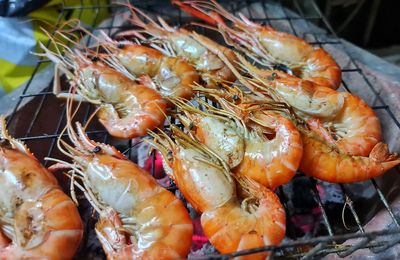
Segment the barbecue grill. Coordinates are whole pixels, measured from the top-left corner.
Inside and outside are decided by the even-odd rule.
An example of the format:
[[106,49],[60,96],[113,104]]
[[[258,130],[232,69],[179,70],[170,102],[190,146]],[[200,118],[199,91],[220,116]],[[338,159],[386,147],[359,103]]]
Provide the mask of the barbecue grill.
[[[290,184],[278,188],[277,192],[286,210],[287,216],[287,236],[281,245],[247,250],[225,255],[221,255],[216,252],[192,255],[196,258],[226,258],[266,251],[271,252],[271,256],[277,258],[307,258],[320,257],[334,253],[341,257],[348,256],[358,249],[368,248],[371,254],[383,252],[400,242],[400,225],[389,202],[394,191],[390,187],[398,181],[396,177],[399,171],[398,166],[382,178],[355,185],[340,185],[323,183],[299,173]],[[9,129],[12,135],[26,142],[35,155],[46,165],[45,157],[64,158],[56,147],[56,141],[65,125],[65,102],[56,98],[52,93],[52,85],[50,80],[53,69],[50,61],[42,58],[38,62],[30,79],[20,91],[11,109],[7,112]],[[271,25],[279,30],[287,31],[329,51],[335,49],[344,50],[343,42],[335,34],[313,0],[304,1],[286,0],[277,1],[259,0],[255,1],[221,1],[223,5],[232,12],[241,11],[252,20]],[[362,97],[384,120],[383,132],[387,138],[389,127],[393,136],[399,133],[400,125],[395,113],[380,95],[375,85],[371,84],[370,80],[356,61],[350,55],[342,54],[341,60],[346,60],[345,64],[341,64],[343,76],[341,90],[352,92]],[[131,29],[117,14],[128,10],[115,4],[99,5],[99,1],[93,0],[91,6],[69,6],[66,0],[60,12],[59,21],[72,10],[92,9],[98,14],[102,8],[109,9],[110,19],[96,27],[97,17],[92,25],[88,25],[87,29],[94,33],[102,29],[111,36],[119,31]],[[101,258],[105,257],[93,231],[95,220],[89,205],[83,199],[79,208],[85,223],[85,238],[76,259]],[[144,164],[137,152],[144,147],[140,140],[121,141],[110,137],[101,125],[94,120],[88,128],[88,135],[95,140],[112,144],[134,161]],[[173,25],[182,25],[195,19],[171,6],[168,1],[133,1],[134,5],[149,13],[160,15]],[[363,227],[380,209],[384,209],[391,219],[390,228],[373,232],[366,232]],[[75,118],[85,124],[94,109],[92,105],[83,104]],[[69,192],[69,179],[61,174],[57,178],[67,193]],[[150,153],[151,174],[155,175],[157,159],[155,153]],[[218,38],[217,34],[206,30],[197,28],[202,33],[214,38]],[[366,85],[362,90],[353,87],[352,78],[357,78],[358,85]],[[172,183],[170,187],[171,192],[178,192]],[[88,36],[87,43],[91,40]],[[365,196],[367,190],[369,195]]]

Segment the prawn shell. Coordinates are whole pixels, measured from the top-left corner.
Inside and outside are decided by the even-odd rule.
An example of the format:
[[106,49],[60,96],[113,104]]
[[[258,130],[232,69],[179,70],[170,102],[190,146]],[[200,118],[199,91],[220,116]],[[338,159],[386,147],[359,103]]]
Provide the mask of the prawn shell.
[[[136,242],[131,244],[125,244],[120,250],[107,253],[117,259],[129,256],[129,258],[149,258],[153,259],[156,256],[167,259],[185,258],[189,251],[191,243],[191,238],[193,231],[192,222],[188,213],[182,202],[170,192],[159,186],[157,182],[152,176],[130,161],[125,159],[118,159],[109,155],[97,155],[91,159],[86,171],[93,190],[103,202],[123,216],[134,219],[134,222],[137,229],[134,234]],[[103,225],[104,221],[95,226],[98,232],[107,232],[107,224]]]
[[400,164],[400,160],[398,159],[380,162],[370,157],[354,156],[341,152],[327,144],[317,135],[310,133],[302,133],[304,148],[303,159],[300,168],[305,174],[319,179],[325,181],[335,183],[349,183],[363,181],[379,176],[399,164]]
[[251,29],[258,38],[260,43],[266,50],[276,61],[285,65],[291,69],[297,77],[310,81],[317,85],[333,89],[337,89],[340,85],[341,81],[341,71],[340,67],[328,52],[321,48],[315,48],[304,40],[288,33],[277,31],[268,26],[257,26]]
[[344,105],[342,111],[332,120],[334,125],[340,126],[341,128],[345,128],[346,134],[335,143],[342,151],[351,155],[360,156],[368,156],[373,148],[382,138],[382,132],[379,119],[373,109],[372,109],[360,98],[349,93],[341,93],[344,97]]
[[270,140],[263,140],[259,138],[255,138],[251,137],[246,139],[245,155],[242,161],[233,171],[237,174],[246,176],[271,189],[275,189],[277,187],[290,181],[294,176],[300,165],[303,153],[302,139],[300,134],[293,123],[288,119],[276,114],[265,115],[261,113],[254,114],[260,121],[265,122],[270,121],[269,125],[275,130],[275,137]]
[[157,50],[147,47],[139,45],[126,45],[123,49],[119,51],[117,57],[125,68],[131,73],[137,77],[140,77],[145,75],[153,78],[158,84],[160,88],[158,89],[163,96],[170,96],[179,97],[187,99],[193,95],[193,91],[191,85],[192,84],[199,81],[199,76],[195,69],[186,61],[181,58],[165,56],[164,54]]
[[215,167],[210,164],[197,160],[202,157],[200,153],[193,149],[185,149],[181,148],[174,153],[174,160],[172,168],[175,182],[184,196],[197,211],[201,212],[221,206],[234,197],[235,193],[235,187],[233,182],[229,182],[220,168]]
[[110,105],[105,105],[99,109],[98,116],[100,121],[110,134],[116,137],[129,139],[146,135],[148,130],[153,130],[158,127],[164,122],[166,113],[167,103],[157,91],[142,85],[137,85],[126,91],[128,95],[126,99],[130,98],[135,99],[132,101],[133,106],[129,116],[121,117],[115,109],[115,108]]
[[[205,235],[209,238],[210,242],[223,254],[249,249],[271,245],[277,245],[281,242],[285,235],[286,229],[286,217],[284,209],[277,196],[271,191],[266,188],[259,190],[263,198],[259,201],[259,205],[257,209],[254,213],[250,213],[242,209],[237,203],[233,202],[203,213],[201,217],[201,221]],[[250,255],[250,259],[265,259],[268,253]]]
[[245,146],[244,139],[242,135],[235,129],[227,123],[222,122],[217,119],[209,117],[201,117],[196,124],[196,135],[200,142],[204,144],[217,154],[220,158],[228,164],[230,168],[236,167],[242,160],[244,156]]
[[3,170],[0,176],[0,204],[2,209],[13,217],[13,223],[14,237],[12,242],[0,231],[0,259],[13,259],[47,257],[53,259],[59,259],[72,258],[77,250],[83,235],[83,227],[79,213],[75,205],[69,197],[63,193],[54,176],[42,166],[38,160],[32,158],[33,154],[27,154],[16,150],[0,147],[0,164]]

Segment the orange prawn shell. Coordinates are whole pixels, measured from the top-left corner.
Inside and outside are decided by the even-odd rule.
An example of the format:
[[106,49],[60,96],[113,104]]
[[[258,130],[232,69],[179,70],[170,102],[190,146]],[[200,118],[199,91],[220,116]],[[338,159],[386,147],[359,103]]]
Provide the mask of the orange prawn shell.
[[167,95],[176,96],[187,99],[190,98],[193,94],[192,84],[199,81],[199,76],[196,70],[185,60],[181,58],[166,56],[158,50],[140,45],[125,45],[118,53],[118,58],[128,70],[136,76],[140,76],[147,75],[151,77],[156,77],[159,82],[162,82],[172,76],[179,78],[179,87],[176,89],[172,89],[173,93],[164,93]]
[[369,107],[362,99],[349,93],[342,93],[345,97],[345,102],[342,110],[335,119],[335,121],[343,121],[347,118],[353,118],[352,123],[352,127],[358,131],[351,136],[339,140],[335,143],[340,149],[352,155],[363,156],[368,156],[373,148],[382,138],[382,132],[379,120],[374,110]]
[[[153,221],[158,223],[156,230],[157,234],[154,241],[148,241],[149,237],[138,237],[138,242],[135,244],[127,244],[117,251],[108,252],[109,259],[119,259],[127,257],[135,259],[140,258],[154,259],[158,258],[169,259],[183,258],[187,256],[191,245],[192,227],[192,222],[188,213],[181,201],[170,192],[160,186],[153,177],[135,164],[128,160],[115,158],[114,156],[104,155],[97,155],[91,159],[98,166],[105,167],[110,175],[110,179],[104,179],[99,182],[95,182],[89,174],[88,177],[96,185],[106,185],[114,180],[119,180],[125,183],[129,188],[128,192],[134,194],[134,202],[128,210],[128,215],[135,216],[135,221],[144,228],[140,231],[148,234],[149,236],[150,232],[145,230],[154,226]],[[107,229],[107,224],[104,226],[100,221],[96,227],[97,228]],[[122,191],[116,189],[115,193]]]
[[129,90],[137,99],[139,109],[144,111],[138,111],[129,117],[122,118],[110,113],[107,109],[101,108],[98,113],[99,120],[111,135],[116,137],[129,139],[146,135],[147,130],[153,130],[160,126],[164,122],[167,103],[158,92],[143,85],[138,85],[133,89]]
[[[3,158],[1,164],[9,173],[13,175],[18,182],[11,183],[6,180],[4,175],[0,175],[0,179],[3,185],[8,185],[7,193],[11,200],[14,195],[19,197],[22,202],[14,214],[15,224],[14,228],[16,236],[22,238],[21,243],[28,238],[25,236],[35,235],[32,231],[31,222],[40,220],[41,228],[35,236],[39,236],[44,240],[40,243],[35,245],[31,248],[25,248],[16,244],[15,242],[8,244],[8,239],[1,233],[0,252],[0,259],[7,259],[47,257],[53,259],[64,259],[72,258],[77,250],[83,235],[83,227],[79,213],[76,206],[68,196],[59,187],[55,178],[48,170],[43,167],[37,159],[33,159],[31,154],[28,155],[16,150],[4,148],[0,148],[0,157]],[[32,212],[41,212],[39,216]],[[13,187],[12,183],[17,186]]]
[[157,90],[150,87],[138,84],[116,71],[101,64],[94,63],[89,65],[83,66],[80,70],[81,80],[86,89],[90,91],[96,90],[94,99],[101,101],[97,115],[99,120],[111,135],[121,138],[132,138],[145,135],[149,129],[153,130],[159,126],[164,122],[167,107],[166,102]]
[[[222,253],[230,253],[242,250],[260,247],[267,245],[279,245],[285,235],[286,227],[286,214],[277,196],[271,191],[267,189],[260,189],[263,195],[256,212],[252,214],[246,212],[240,207],[234,206],[233,203],[228,203],[223,206],[207,212],[203,213],[201,217],[201,221],[204,232],[214,246]],[[268,253],[261,253],[263,254],[251,255],[249,259],[265,259]]]
[[[246,152],[242,162],[233,170],[237,174],[244,175],[271,189],[275,188],[290,181],[294,176],[300,165],[303,152],[302,139],[300,134],[294,124],[288,119],[282,116],[276,114],[272,120],[274,121],[273,126],[275,127],[276,135],[273,140],[279,141],[278,146],[267,154],[268,156],[271,154],[276,153],[276,155],[269,158],[262,156],[261,148],[259,153]],[[262,114],[255,115],[262,121],[263,119],[270,120]],[[252,146],[258,145],[260,143],[257,143]]]
[[300,167],[300,168],[305,174],[319,179],[325,181],[335,183],[349,183],[363,181],[379,176],[399,164],[400,164],[400,160],[396,159],[389,161],[380,162],[370,157],[356,156],[352,156],[339,151],[325,143],[320,137],[312,133],[302,133],[304,148],[303,158]]

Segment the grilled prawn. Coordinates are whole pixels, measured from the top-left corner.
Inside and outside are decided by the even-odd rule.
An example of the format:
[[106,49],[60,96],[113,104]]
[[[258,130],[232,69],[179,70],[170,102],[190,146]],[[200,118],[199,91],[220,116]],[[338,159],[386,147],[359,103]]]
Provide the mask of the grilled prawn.
[[[131,24],[132,24],[141,28],[141,30],[129,31],[119,34],[119,36],[135,35],[141,37],[145,40],[144,36],[139,33],[139,31],[147,34],[151,36],[150,42],[160,41],[162,47],[158,48],[170,56],[176,56],[185,58],[192,64],[208,87],[215,87],[221,82],[231,82],[235,81],[235,77],[231,71],[220,58],[207,49],[201,42],[206,42],[216,48],[221,49],[228,58],[234,61],[236,58],[231,50],[218,44],[210,39],[197,33],[180,28],[176,29],[170,26],[160,17],[158,17],[159,24],[144,13],[138,9],[128,4],[132,14]],[[139,15],[143,16],[146,20],[146,22],[140,19]],[[154,43],[151,47],[158,47]]]
[[[254,121],[262,131],[253,131],[246,141],[245,155],[242,161],[234,171],[237,174],[246,176],[269,188],[273,189],[290,181],[294,176],[300,165],[303,153],[303,146],[301,136],[295,125],[291,120],[278,113],[271,111],[261,110],[253,113],[249,120]],[[273,132],[273,137],[268,138],[264,131]]]
[[[332,117],[339,113],[343,106],[344,100],[340,93],[330,88],[317,85],[307,80],[303,80],[293,76],[275,70],[261,70],[249,63],[244,57],[235,52],[236,62],[234,63],[227,57],[221,49],[216,48],[204,41],[201,41],[204,46],[220,58],[245,87],[252,91],[252,95],[251,99],[264,100],[264,99],[285,102],[301,113],[313,116]],[[250,75],[248,77],[243,75],[243,71]]]
[[[216,26],[218,31],[222,34],[227,44],[232,46],[241,51],[256,62],[260,64],[271,68],[284,66],[290,70],[292,74],[298,77],[312,82],[317,85],[328,87],[334,89],[339,87],[341,80],[341,72],[340,68],[333,58],[322,48],[315,48],[311,45],[302,39],[290,34],[276,31],[272,27],[258,24],[251,21],[243,15],[239,13],[240,19],[226,10],[214,0],[207,1],[203,0],[190,0],[186,1],[176,0],[171,1],[184,10],[210,24]],[[230,27],[225,23],[224,18],[232,23],[233,27]]]
[[153,86],[165,97],[178,97],[186,99],[190,99],[194,93],[191,85],[199,81],[199,76],[197,72],[187,61],[182,58],[169,56],[165,55],[158,50],[138,44],[125,41],[123,42],[117,42],[107,37],[106,40],[100,41],[98,44],[107,50],[107,55],[101,55],[106,63],[126,76],[135,80],[139,79],[142,84],[148,85],[148,77],[152,78],[152,81],[158,83]]
[[55,159],[48,158],[57,162],[52,168],[54,170],[62,168],[71,168],[70,175],[73,183],[83,191],[89,201],[99,214],[100,218],[96,225],[96,232],[108,259],[178,259],[186,257],[190,249],[193,226],[190,217],[182,202],[167,190],[161,187],[153,177],[128,159],[113,147],[92,141],[86,136],[82,127],[77,123],[78,134],[74,132],[70,123],[68,129],[70,138],[75,147],[70,146],[63,141],[59,141],[65,148],[59,145],[60,150],[75,162],[71,164]]
[[[276,245],[281,242],[285,234],[285,212],[278,198],[273,192],[261,185],[243,176],[237,177],[239,187],[246,198],[240,200],[235,189],[235,182],[226,164],[205,146],[194,141],[176,127],[172,127],[174,141],[164,133],[159,134],[151,133],[155,140],[148,140],[154,147],[158,149],[164,158],[166,171],[173,179],[185,197],[197,211],[202,212],[201,221],[204,232],[214,246],[222,253],[231,253],[235,251],[260,247],[267,245]],[[265,259],[266,253],[256,255],[256,259]]]
[[83,233],[83,226],[77,208],[71,199],[62,191],[53,175],[43,167],[40,163],[23,143],[10,137],[7,132],[4,118],[1,118],[0,134],[1,138],[0,151],[1,164],[0,185],[0,259],[72,259],[79,246]]
[[[79,95],[89,102],[96,105],[98,109],[97,115],[99,120],[111,135],[122,138],[132,138],[146,135],[147,130],[151,130],[163,124],[166,112],[167,104],[158,91],[149,86],[138,84],[115,70],[96,60],[90,60],[78,51],[73,51],[67,47],[65,47],[66,52],[64,57],[60,52],[53,52],[40,43],[41,48],[45,51],[44,56],[46,56],[54,62],[64,71]],[[62,45],[54,40],[55,46]]]
[[199,142],[203,143],[227,163],[229,167],[236,174],[248,177],[269,188],[273,189],[290,181],[299,167],[302,155],[302,142],[300,134],[293,123],[287,118],[275,112],[271,108],[267,109],[261,104],[244,103],[235,105],[226,100],[214,95],[214,97],[225,109],[216,109],[206,103],[198,101],[207,111],[202,111],[182,102],[174,101],[177,107],[182,110],[185,115],[178,118],[192,132]]
[[302,163],[300,169],[309,175],[325,181],[344,183],[362,181],[379,176],[399,164],[400,160],[396,154],[391,154],[388,149],[387,145],[381,142],[381,129],[379,121],[374,111],[364,102],[359,98],[348,93],[341,93],[345,99],[344,105],[342,111],[331,120],[314,118],[308,120],[308,126],[310,131],[303,130],[304,154]]

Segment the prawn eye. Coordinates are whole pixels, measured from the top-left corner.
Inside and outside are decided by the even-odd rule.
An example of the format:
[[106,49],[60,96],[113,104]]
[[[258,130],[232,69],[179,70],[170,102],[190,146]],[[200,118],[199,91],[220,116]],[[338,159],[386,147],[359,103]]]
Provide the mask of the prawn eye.
[[291,69],[285,65],[283,64],[275,64],[273,67],[273,69],[281,71],[291,75],[293,75],[293,73]]
[[168,151],[168,154],[167,152],[168,159],[171,159],[173,155],[172,151]]
[[239,100],[239,96],[238,95],[234,95],[232,98],[234,102],[235,101]]
[[269,75],[267,78],[269,81],[272,81],[278,76],[276,72],[273,72],[270,77]]
[[93,153],[97,153],[101,151],[101,147],[97,146],[92,150]]
[[92,56],[94,57],[91,57],[91,61],[96,62],[100,59],[96,56]]
[[125,44],[121,43],[118,43],[117,46],[120,50],[121,49],[125,47]]
[[10,146],[10,141],[7,139],[0,139],[0,146]]

